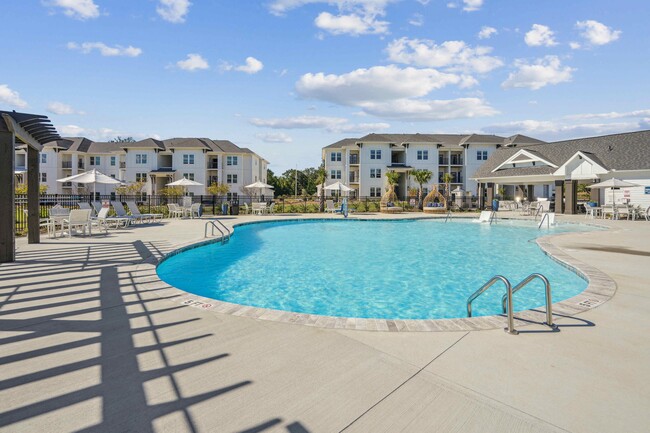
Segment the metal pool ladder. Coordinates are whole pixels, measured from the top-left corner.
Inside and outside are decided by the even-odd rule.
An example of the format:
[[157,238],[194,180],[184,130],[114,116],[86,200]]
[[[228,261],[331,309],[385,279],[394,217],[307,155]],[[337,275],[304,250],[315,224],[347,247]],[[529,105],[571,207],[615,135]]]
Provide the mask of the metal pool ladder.
[[[213,219],[215,220],[210,220],[206,222],[204,232],[204,237],[208,238],[208,227],[211,227],[211,235],[214,236],[215,234],[215,229],[218,230],[221,235],[221,241],[223,245],[228,242],[232,234],[229,228],[223,224],[219,219]],[[220,229],[223,228],[224,230]],[[225,234],[224,232],[225,229]]]
[[552,311],[551,287],[547,278],[543,274],[535,273],[530,275],[513,288],[508,279],[501,275],[497,275],[493,277],[485,284],[468,298],[467,305],[467,311],[468,317],[472,317],[472,302],[492,286],[499,281],[503,282],[506,288],[506,292],[502,298],[502,307],[503,313],[507,313],[507,326],[504,330],[508,333],[516,336],[518,332],[514,327],[513,294],[521,289],[535,279],[540,279],[544,282],[546,295],[546,320],[545,324],[556,330],[556,326],[553,324]]

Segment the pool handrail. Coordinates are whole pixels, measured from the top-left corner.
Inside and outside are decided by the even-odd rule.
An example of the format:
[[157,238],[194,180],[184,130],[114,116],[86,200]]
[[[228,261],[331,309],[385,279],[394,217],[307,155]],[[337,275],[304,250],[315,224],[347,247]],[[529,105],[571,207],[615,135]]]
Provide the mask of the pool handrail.
[[[545,324],[550,327],[555,329],[556,326],[553,323],[552,309],[552,305],[551,286],[549,281],[543,274],[537,273],[533,273],[527,277],[515,286],[512,290],[512,295],[513,295],[532,281],[536,279],[540,279],[544,283],[545,287],[546,315],[546,320]],[[506,293],[502,298],[502,309],[503,313],[506,313],[507,305],[506,307],[507,297]]]

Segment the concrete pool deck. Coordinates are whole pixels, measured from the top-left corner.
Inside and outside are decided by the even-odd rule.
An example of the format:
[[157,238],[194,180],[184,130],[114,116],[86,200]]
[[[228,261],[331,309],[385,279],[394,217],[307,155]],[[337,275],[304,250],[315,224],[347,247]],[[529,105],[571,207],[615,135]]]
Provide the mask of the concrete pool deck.
[[[43,244],[31,245],[19,238],[18,262],[0,265],[0,431],[25,432],[44,431],[333,432],[455,431],[460,432],[646,432],[650,423],[650,337],[650,223],[643,221],[596,221],[612,230],[564,235],[553,238],[550,243],[567,254],[604,272],[616,282],[617,290],[612,299],[573,317],[557,317],[560,333],[536,324],[520,328],[520,336],[509,336],[500,329],[475,331],[398,333],[319,328],[236,316],[184,305],[164,295],[165,287],[155,288],[155,261],[181,244],[202,239],[205,220],[167,220],[162,224],[137,227],[90,238],[43,239]],[[269,218],[243,216],[224,219],[228,224]],[[561,217],[560,221],[586,222],[584,217]]]

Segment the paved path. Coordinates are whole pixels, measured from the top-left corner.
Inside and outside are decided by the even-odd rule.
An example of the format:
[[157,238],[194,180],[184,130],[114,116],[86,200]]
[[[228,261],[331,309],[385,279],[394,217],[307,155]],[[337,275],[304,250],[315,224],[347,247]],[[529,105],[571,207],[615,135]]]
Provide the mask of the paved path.
[[542,326],[529,326],[517,337],[499,331],[392,333],[324,329],[238,317],[185,306],[164,297],[165,289],[141,284],[156,280],[153,265],[147,265],[179,244],[202,236],[204,221],[183,220],[113,232],[104,237],[45,240],[41,245],[28,245],[20,238],[17,263],[0,265],[0,431],[22,432],[121,431],[146,432],[495,432],[647,432],[650,425],[650,337],[650,222],[604,222],[614,229],[590,234],[579,233],[557,237],[553,242],[568,253],[603,270],[617,281],[618,291],[610,301],[577,317],[560,319],[560,332],[552,333]]

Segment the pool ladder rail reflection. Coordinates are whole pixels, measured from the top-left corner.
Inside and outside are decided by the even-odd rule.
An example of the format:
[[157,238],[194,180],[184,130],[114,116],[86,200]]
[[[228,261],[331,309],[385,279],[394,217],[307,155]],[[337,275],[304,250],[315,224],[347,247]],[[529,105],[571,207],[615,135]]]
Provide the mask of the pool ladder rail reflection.
[[204,232],[204,237],[207,238],[208,236],[208,228],[211,227],[211,235],[215,237],[215,228],[221,235],[221,243],[224,244],[228,242],[230,238],[232,233],[230,229],[219,220],[218,219],[214,219],[206,222]]
[[502,312],[507,315],[507,326],[504,330],[508,333],[516,336],[518,332],[514,327],[513,295],[534,280],[538,279],[542,281],[545,287],[546,309],[546,321],[544,324],[550,327],[554,330],[558,328],[553,323],[552,309],[551,284],[546,277],[539,273],[533,273],[520,282],[513,288],[509,280],[505,277],[501,275],[496,275],[470,296],[467,302],[467,311],[468,317],[472,318],[472,302],[496,283],[500,281],[506,286],[506,292],[502,298]]

